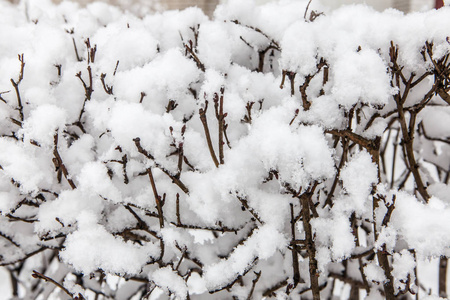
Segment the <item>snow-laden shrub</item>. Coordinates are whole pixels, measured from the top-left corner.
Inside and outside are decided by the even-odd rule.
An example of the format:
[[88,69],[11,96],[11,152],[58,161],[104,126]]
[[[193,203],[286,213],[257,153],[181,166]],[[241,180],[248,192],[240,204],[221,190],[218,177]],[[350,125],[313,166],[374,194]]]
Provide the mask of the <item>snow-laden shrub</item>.
[[13,296],[25,299],[128,299],[153,298],[165,293],[170,299],[258,299],[276,297],[280,299],[327,299],[341,294],[339,283],[351,288],[347,298],[392,299],[400,295],[420,292],[418,260],[440,257],[441,275],[439,295],[446,297],[445,275],[450,236],[450,199],[449,194],[450,138],[450,9],[405,15],[391,9],[381,14],[363,6],[349,6],[324,15],[315,2],[307,9],[307,1],[285,1],[256,7],[251,1],[234,1],[218,7],[211,21],[197,8],[149,15],[141,19],[105,4],[95,3],[83,9],[68,1],[54,7],[47,1],[27,1],[16,7],[1,0],[0,13],[0,265],[9,272]]

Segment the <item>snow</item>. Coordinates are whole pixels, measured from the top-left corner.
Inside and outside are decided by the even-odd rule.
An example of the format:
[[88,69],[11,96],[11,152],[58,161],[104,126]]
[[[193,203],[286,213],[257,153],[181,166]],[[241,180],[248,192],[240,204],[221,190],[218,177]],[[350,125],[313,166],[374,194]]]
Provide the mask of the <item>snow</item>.
[[393,263],[392,265],[394,270],[392,275],[394,276],[395,286],[399,291],[403,290],[408,279],[414,282],[415,275],[414,274],[414,269],[416,265],[415,259],[412,253],[411,253],[405,249],[399,253],[395,253],[393,257]]
[[376,282],[383,283],[386,279],[383,269],[378,265],[374,263],[370,263],[364,267],[364,274],[366,275],[367,279],[368,280]]
[[184,280],[175,272],[169,267],[164,267],[166,268],[161,268],[149,274],[149,278],[159,287],[163,289],[164,291],[173,293],[177,299],[184,300],[182,299],[187,299],[188,291],[187,286]]
[[35,141],[48,148],[52,148],[54,143],[54,135],[60,130],[62,131],[65,127],[67,117],[66,112],[62,109],[53,105],[41,105],[32,111],[30,115],[24,123],[23,128],[19,133],[23,134],[25,141],[29,142],[31,141]]
[[366,50],[364,49],[358,52],[349,53],[343,57],[336,60],[334,64],[334,70],[335,83],[332,91],[338,103],[348,109],[360,101],[367,104],[374,105],[382,105],[386,104],[391,93],[390,80],[387,70],[387,66],[374,50]]
[[[33,146],[27,146],[26,148],[20,143],[4,138],[0,138],[0,153],[8,153],[8,156],[0,156],[0,164],[3,168],[2,177],[10,179],[13,178],[21,184],[20,188],[22,192],[27,193],[37,192],[39,190],[39,186],[48,186],[53,182],[51,181],[53,170],[42,158],[38,159],[35,158]],[[45,155],[43,159],[48,158]]]
[[[348,218],[344,216],[334,216],[336,217],[325,219],[316,219],[312,220],[312,225],[317,236],[316,240],[319,246],[324,246],[330,248],[332,261],[340,261],[346,258],[351,254],[355,247],[355,239],[351,232]],[[325,264],[324,260],[319,263]]]
[[204,277],[206,283],[206,287],[211,291],[225,287],[227,283],[235,279],[240,275],[243,275],[254,262],[255,258],[263,259],[261,260],[267,259],[272,256],[275,252],[287,243],[286,238],[279,232],[268,226],[263,226],[254,232],[251,237],[242,244],[235,248],[228,258],[211,265],[206,266]]
[[440,138],[445,136],[449,136],[450,132],[450,111],[449,107],[427,107],[423,112],[422,116],[422,121],[426,129],[426,133],[428,137],[435,138]]
[[[417,117],[414,145],[416,159],[431,198],[424,201],[416,195],[413,176],[398,190],[405,169],[402,151],[398,150],[395,179],[391,186],[386,166],[392,163],[391,139],[386,142],[385,129],[397,129],[394,95],[400,91],[391,85],[390,42],[398,46],[398,62],[406,76],[435,70],[428,56],[425,62],[421,53],[426,42],[433,42],[433,59],[438,60],[449,53],[450,8],[405,15],[392,9],[381,13],[361,4],[330,11],[315,0],[304,18],[307,1],[278,1],[259,6],[253,1],[231,0],[218,6],[211,20],[198,8],[149,14],[141,18],[104,3],[93,3],[85,7],[66,1],[56,6],[48,0],[22,1],[19,7],[0,1],[0,234],[0,263],[18,260],[42,247],[46,249],[24,261],[19,297],[32,298],[27,270],[33,268],[59,270],[58,280],[73,292],[90,294],[89,285],[120,299],[144,297],[150,286],[156,289],[148,298],[157,298],[160,293],[179,300],[191,297],[246,298],[259,271],[262,277],[254,286],[253,299],[263,299],[263,292],[285,281],[274,297],[284,299],[310,289],[308,246],[313,246],[321,285],[331,282],[330,272],[342,272],[358,281],[360,275],[354,255],[366,249],[388,252],[396,291],[404,290],[406,279],[413,279],[417,262],[449,254],[450,232],[449,184],[444,180],[450,161],[448,142],[450,122],[448,105],[436,94]],[[386,273],[370,255],[361,258],[371,290],[365,299],[379,299]],[[420,102],[434,83],[431,75],[411,91],[405,105],[407,111]],[[313,239],[307,242],[300,197],[310,197],[310,213]],[[293,254],[296,250],[304,283],[293,284]],[[11,81],[19,82],[21,65],[17,55],[23,53],[25,67],[19,87],[22,109]],[[222,96],[225,132],[221,132],[218,97]],[[379,139],[385,160],[374,164]],[[100,274],[120,279],[115,284],[101,283]],[[314,20],[308,19],[312,10],[325,11]],[[239,277],[237,284],[217,294],[207,294],[232,284]],[[200,116],[208,102],[207,126]],[[57,250],[57,259],[48,262],[50,249]],[[85,285],[78,284],[74,274],[82,274]],[[48,286],[44,295],[60,296]],[[96,57],[87,54],[87,38]],[[131,278],[143,281],[138,284],[124,281]],[[328,286],[323,293],[338,293]]]
[[202,24],[199,32],[200,36],[198,42],[198,49],[200,58],[208,69],[213,69],[226,73],[231,61],[231,56],[233,45],[231,38],[228,35],[226,29],[220,24],[211,22]]
[[78,230],[67,236],[65,249],[60,253],[60,257],[67,263],[71,265],[77,270],[85,274],[89,274],[96,271],[100,268],[107,272],[119,274],[140,274],[143,265],[158,255],[159,251],[157,246],[150,243],[144,246],[137,246],[129,242],[125,242],[120,238],[112,236],[104,227],[95,222],[96,216],[91,213],[81,213],[77,218]]
[[[431,198],[428,204],[422,204],[414,197],[402,192],[398,192],[395,204],[395,209],[392,216],[392,222],[394,227],[402,236],[411,248],[415,249],[417,254],[422,257],[434,256],[438,256],[450,245],[450,241],[447,229],[450,227],[450,210],[445,202],[435,197]],[[432,236],[428,232],[433,232]]]
[[[365,214],[370,207],[370,200],[369,196],[372,190],[373,186],[377,184],[378,178],[378,168],[372,161],[372,159],[369,153],[365,151],[362,151],[353,155],[340,173],[340,177],[343,183],[343,189],[345,194],[342,197],[342,202],[336,204],[346,211],[355,211],[359,215]],[[359,175],[364,174],[364,177]]]

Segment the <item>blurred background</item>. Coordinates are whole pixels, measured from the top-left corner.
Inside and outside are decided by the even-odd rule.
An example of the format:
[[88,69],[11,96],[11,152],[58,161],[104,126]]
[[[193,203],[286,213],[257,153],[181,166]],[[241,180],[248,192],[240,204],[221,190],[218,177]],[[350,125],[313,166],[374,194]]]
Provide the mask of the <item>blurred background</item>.
[[[226,2],[228,0],[96,0],[112,4],[139,14],[147,13],[151,11],[158,11],[170,9],[183,9],[192,6],[197,6],[204,10],[207,15],[212,16],[215,7],[220,3]],[[396,8],[406,13],[414,11],[422,11],[443,6],[444,0],[320,0],[320,2],[332,8],[337,8],[342,5],[360,3],[365,3],[381,11],[388,8]],[[85,5],[95,0],[72,0],[72,1]],[[255,0],[256,3],[261,4],[276,0]],[[22,0],[8,0],[8,1],[17,3]],[[60,2],[63,0],[53,0],[53,2]]]

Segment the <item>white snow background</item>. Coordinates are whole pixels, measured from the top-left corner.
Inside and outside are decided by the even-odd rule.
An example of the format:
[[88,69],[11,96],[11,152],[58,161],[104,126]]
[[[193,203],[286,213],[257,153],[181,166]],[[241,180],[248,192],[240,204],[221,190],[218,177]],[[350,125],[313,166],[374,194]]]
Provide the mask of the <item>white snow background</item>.
[[[93,294],[76,285],[69,272],[75,271],[88,276],[102,269],[112,282],[116,276],[143,276],[157,286],[154,298],[165,293],[181,299],[222,288],[249,270],[262,271],[261,281],[255,290],[255,297],[262,297],[263,290],[292,275],[289,245],[291,241],[290,204],[299,212],[298,201],[287,191],[307,191],[315,182],[320,183],[317,194],[319,217],[311,221],[316,243],[320,282],[325,282],[329,274],[340,268],[338,264],[365,247],[374,246],[377,252],[385,246],[393,258],[393,273],[397,290],[404,288],[404,280],[413,273],[416,261],[407,249],[415,249],[423,284],[437,294],[436,258],[449,253],[450,235],[449,186],[430,170],[427,178],[432,199],[425,205],[412,191],[414,185],[410,180],[402,191],[378,182],[378,167],[365,149],[355,149],[339,176],[339,186],[333,207],[324,207],[325,193],[335,177],[341,154],[334,147],[330,131],[346,129],[347,112],[360,107],[363,120],[352,130],[366,140],[384,136],[389,120],[379,119],[365,129],[370,115],[390,113],[395,107],[392,97],[399,91],[392,87],[389,71],[389,49],[392,40],[399,48],[399,63],[407,70],[421,74],[433,67],[430,61],[424,62],[421,51],[427,41],[433,41],[434,57],[438,59],[450,53],[450,8],[404,15],[392,8],[381,13],[362,5],[348,6],[332,11],[313,0],[306,21],[304,15],[308,1],[281,1],[258,6],[252,1],[231,1],[216,8],[213,19],[209,19],[197,8],[157,13],[140,18],[103,3],[91,3],[85,9],[67,0],[56,6],[48,0],[23,1],[17,6],[0,0],[0,149],[0,229],[20,245],[20,250],[3,239],[0,246],[2,258],[13,261],[41,247],[65,247],[59,254],[60,261],[49,265],[48,274],[60,279],[71,293]],[[372,212],[373,188],[387,199],[397,199],[389,226],[379,227],[379,238],[367,237],[366,245],[356,245],[349,220],[351,216],[375,222],[385,214],[386,206]],[[420,116],[429,136],[449,139],[450,108],[436,95],[432,103],[442,105],[427,107]],[[162,267],[149,263],[160,255],[160,241],[147,233],[144,243],[134,243],[118,233],[136,226],[137,221],[130,209],[138,213],[165,244],[164,259],[173,263]],[[421,158],[449,167],[450,151],[448,143],[432,144],[424,142],[415,145]],[[180,249],[188,249],[192,256],[202,260],[203,273],[186,279],[173,269],[181,257]],[[316,72],[322,58],[330,69],[327,83],[322,84],[322,73],[311,81],[308,90],[311,107],[304,109],[298,87]],[[219,157],[219,134],[214,105],[222,96],[229,143],[223,144],[223,158]],[[152,168],[159,196],[165,195],[163,229],[159,225],[153,190],[145,171]],[[217,159],[226,162],[216,167],[209,150],[200,116],[208,105],[206,114]],[[238,229],[239,234],[204,231],[179,227],[177,214],[178,196],[182,222],[197,227]],[[386,280],[380,267],[373,262],[364,268],[371,285]],[[57,149],[69,174],[59,181],[55,172],[55,136],[58,136]],[[20,89],[23,108],[19,108],[11,79],[18,81],[21,53],[25,63]],[[431,77],[415,90],[408,105],[415,105],[432,83]],[[9,275],[2,269],[0,275],[1,299],[9,299]],[[6,216],[17,211],[21,217],[38,220],[25,226],[9,222]],[[20,296],[32,296],[29,277],[21,277]],[[282,89],[283,71],[295,73],[296,89],[292,96],[287,75]],[[24,198],[39,201],[39,208],[16,209]],[[120,281],[123,289],[114,296],[125,300],[132,283]],[[55,300],[65,296],[59,290],[48,290],[47,296]],[[40,264],[38,256],[25,266],[30,272]],[[259,70],[258,52],[270,46]],[[300,260],[303,276],[308,277],[308,260]],[[308,19],[311,11],[326,12],[312,21]],[[249,291],[243,287],[234,291],[243,299]],[[185,157],[180,171],[178,156],[181,146]],[[306,232],[299,221],[296,228],[299,238]],[[381,299],[376,287],[367,299]],[[82,84],[89,85],[89,71],[92,77],[92,94]],[[181,180],[183,187],[174,183],[174,173]],[[149,155],[140,152],[136,138]],[[87,39],[95,54],[88,54]],[[277,179],[267,180],[274,170]]]

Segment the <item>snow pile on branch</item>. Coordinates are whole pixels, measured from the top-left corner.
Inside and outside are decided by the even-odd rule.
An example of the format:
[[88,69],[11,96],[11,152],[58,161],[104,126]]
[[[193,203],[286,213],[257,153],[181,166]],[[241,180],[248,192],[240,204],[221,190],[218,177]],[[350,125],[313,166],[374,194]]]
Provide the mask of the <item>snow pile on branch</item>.
[[231,1],[218,7],[211,21],[198,8],[152,14],[141,18],[100,2],[81,8],[67,0],[56,6],[45,0],[23,2],[18,7],[0,0],[0,250],[0,265],[11,271],[14,287],[27,297],[61,297],[130,299],[149,297],[164,293],[176,299],[189,299],[197,294],[226,299],[298,298],[298,293],[313,299],[340,294],[333,281],[339,280],[350,286],[353,294],[363,290],[370,299],[394,299],[398,293],[424,293],[417,284],[417,259],[446,256],[450,247],[449,200],[450,133],[447,126],[450,113],[450,9],[405,15],[393,9],[380,13],[365,6],[350,6],[331,12],[314,1],[279,1],[258,7],[251,1]]

